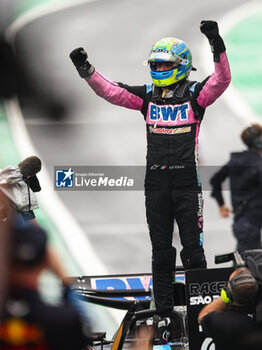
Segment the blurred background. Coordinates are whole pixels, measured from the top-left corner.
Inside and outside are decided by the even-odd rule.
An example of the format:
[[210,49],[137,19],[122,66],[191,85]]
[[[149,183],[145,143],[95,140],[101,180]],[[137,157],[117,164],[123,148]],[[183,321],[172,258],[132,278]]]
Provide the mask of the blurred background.
[[[0,18],[2,39],[12,46],[16,55],[12,60],[1,61],[1,71],[9,74],[1,83],[2,96],[0,114],[1,149],[0,168],[10,164],[16,164],[27,155],[38,154],[45,166],[39,177],[43,190],[39,196],[41,208],[35,213],[40,223],[49,230],[50,239],[62,255],[69,274],[74,275],[151,272],[151,247],[146,224],[143,191],[54,191],[54,166],[119,165],[145,165],[146,147],[146,130],[142,114],[111,105],[96,96],[84,80],[80,79],[68,55],[75,48],[81,46],[86,49],[91,63],[108,79],[134,85],[151,84],[149,69],[143,64],[153,43],[163,37],[173,36],[184,40],[190,47],[197,72],[191,72],[190,79],[201,81],[213,72],[213,59],[207,41],[198,28],[202,19],[211,19],[217,21],[226,45],[233,78],[231,86],[220,99],[207,109],[200,134],[200,163],[204,166],[219,166],[228,161],[230,152],[244,149],[239,136],[241,131],[253,121],[259,121],[262,116],[262,70],[260,61],[262,46],[262,9],[260,1],[237,0],[214,2],[206,0],[190,1],[185,4],[177,0],[98,0],[88,1],[66,0],[62,1],[48,0],[34,1],[0,0]],[[211,198],[209,189],[204,187],[204,244],[209,267],[214,267],[214,255],[234,251],[235,240],[231,232],[232,218],[220,219],[216,202]],[[4,42],[1,52],[2,59],[9,54]],[[181,248],[175,227],[174,246]],[[229,197],[226,191],[225,195],[229,205]]]

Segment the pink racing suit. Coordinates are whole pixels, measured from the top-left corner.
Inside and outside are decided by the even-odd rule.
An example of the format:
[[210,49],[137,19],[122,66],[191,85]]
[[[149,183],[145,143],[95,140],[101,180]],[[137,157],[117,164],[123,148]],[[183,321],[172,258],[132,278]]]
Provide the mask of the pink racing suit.
[[222,52],[220,56],[220,61],[215,63],[214,73],[201,82],[193,82],[186,80],[177,83],[164,92],[164,88],[158,88],[152,85],[132,86],[107,80],[96,70],[86,81],[96,94],[113,104],[131,109],[138,110],[143,114],[147,130],[147,167],[145,183],[146,207],[147,218],[152,246],[152,258],[153,281],[155,301],[157,310],[162,313],[169,311],[173,308],[172,272],[174,272],[176,251],[172,246],[174,219],[178,225],[180,238],[183,248],[180,254],[185,269],[206,267],[206,261],[203,246],[203,222],[202,209],[203,203],[200,180],[198,176],[197,159],[199,129],[207,106],[211,105],[227,88],[231,80],[231,75],[226,53]]

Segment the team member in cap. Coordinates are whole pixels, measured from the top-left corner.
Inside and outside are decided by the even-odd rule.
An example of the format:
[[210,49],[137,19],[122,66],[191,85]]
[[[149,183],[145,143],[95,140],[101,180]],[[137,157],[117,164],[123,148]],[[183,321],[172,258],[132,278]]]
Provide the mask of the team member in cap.
[[172,273],[175,268],[174,264],[176,251],[172,246],[172,240],[174,220],[177,222],[182,246],[181,257],[183,264],[186,269],[207,267],[203,246],[203,232],[202,199],[201,184],[198,177],[197,162],[198,138],[200,125],[206,108],[210,105],[222,94],[229,84],[231,79],[230,70],[225,51],[225,45],[219,33],[217,22],[211,21],[202,21],[200,27],[201,31],[209,40],[215,63],[215,70],[213,74],[201,82],[188,80],[190,73],[193,69],[191,52],[187,44],[182,40],[170,37],[161,39],[154,44],[149,55],[148,62],[153,83],[152,85],[134,86],[113,82],[103,77],[88,60],[87,54],[83,48],[78,48],[71,52],[70,56],[81,77],[85,79],[95,93],[113,104],[140,111],[145,119],[147,130],[147,167],[145,184],[146,206],[146,211],[152,245],[152,254],[153,284],[156,307],[158,312],[162,314],[169,314],[173,308],[173,298]]
[[233,227],[233,231],[234,235],[237,240],[237,250],[242,253],[244,250],[261,249],[262,207],[262,126],[258,124],[254,124],[242,130],[241,137],[242,141],[248,148],[246,151],[231,153],[229,162],[222,167],[218,172],[214,174],[210,181],[212,186],[212,197],[217,201],[219,208],[219,212],[222,217],[228,217],[231,212],[230,208],[225,204],[222,192],[222,184],[228,177],[230,181],[231,202],[232,202],[234,218]]
[[255,321],[252,317],[252,313],[254,312],[256,295],[258,291],[258,286],[257,282],[251,274],[249,269],[242,267],[233,272],[230,276],[227,287],[221,291],[221,296],[204,307],[199,314],[198,321],[201,325],[206,336],[213,338],[217,350],[229,350],[239,349],[241,343],[241,337],[248,333],[255,326]]
[[40,226],[15,222],[12,227],[10,245],[10,258],[9,289],[4,308],[1,313],[0,326],[0,349],[29,349],[48,350],[63,350],[82,349],[92,345],[92,341],[90,328],[78,310],[72,305],[70,296],[70,288],[66,289],[65,296],[61,303],[57,305],[46,304],[42,299],[38,291],[39,278],[44,269],[47,269],[67,283],[62,267],[56,255],[48,245],[46,233]]

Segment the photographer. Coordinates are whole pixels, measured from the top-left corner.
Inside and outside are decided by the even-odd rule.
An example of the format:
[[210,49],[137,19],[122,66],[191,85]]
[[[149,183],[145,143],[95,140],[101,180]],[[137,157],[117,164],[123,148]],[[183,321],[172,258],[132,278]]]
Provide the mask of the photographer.
[[251,316],[255,308],[255,301],[258,290],[258,285],[256,280],[251,274],[250,270],[245,267],[238,268],[231,274],[226,288],[221,290],[221,296],[204,307],[199,314],[198,321],[207,336],[213,338],[217,350],[238,349],[241,341],[241,337],[248,333],[248,331],[252,329],[256,323],[252,316]]
[[231,210],[225,203],[222,193],[222,184],[228,176],[230,183],[231,198],[234,216],[233,229],[233,233],[237,240],[237,250],[240,252],[253,249],[261,249],[262,205],[262,188],[261,184],[262,176],[262,125],[254,124],[250,127],[244,129],[241,135],[241,139],[248,148],[248,150],[241,152],[236,152],[231,154],[230,161],[225,165],[211,178],[210,182],[212,186],[212,192],[211,196],[216,200],[219,206],[219,212],[222,217],[229,217]]
[[37,156],[32,156],[25,159],[16,166],[8,166],[0,171],[0,179],[1,191],[10,199],[10,204],[14,210],[20,214],[25,222],[30,221],[32,223],[36,223],[35,215],[34,214],[34,210],[38,208],[37,200],[34,194],[35,192],[39,192],[41,188],[36,174],[40,171],[42,166],[41,161]]

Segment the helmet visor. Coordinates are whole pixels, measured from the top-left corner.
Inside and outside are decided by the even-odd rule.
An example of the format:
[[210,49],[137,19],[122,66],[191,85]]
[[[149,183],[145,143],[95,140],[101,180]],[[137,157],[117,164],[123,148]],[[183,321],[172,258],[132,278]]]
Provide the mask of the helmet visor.
[[160,71],[167,71],[174,70],[174,69],[179,67],[181,65],[174,62],[164,61],[158,61],[156,62],[150,62],[150,67],[151,71],[155,72]]
[[178,66],[182,64],[183,65],[187,65],[189,62],[189,60],[183,58],[171,53],[172,52],[162,52],[156,51],[158,52],[151,52],[149,56],[148,63],[155,62],[167,61],[168,62],[173,62]]

